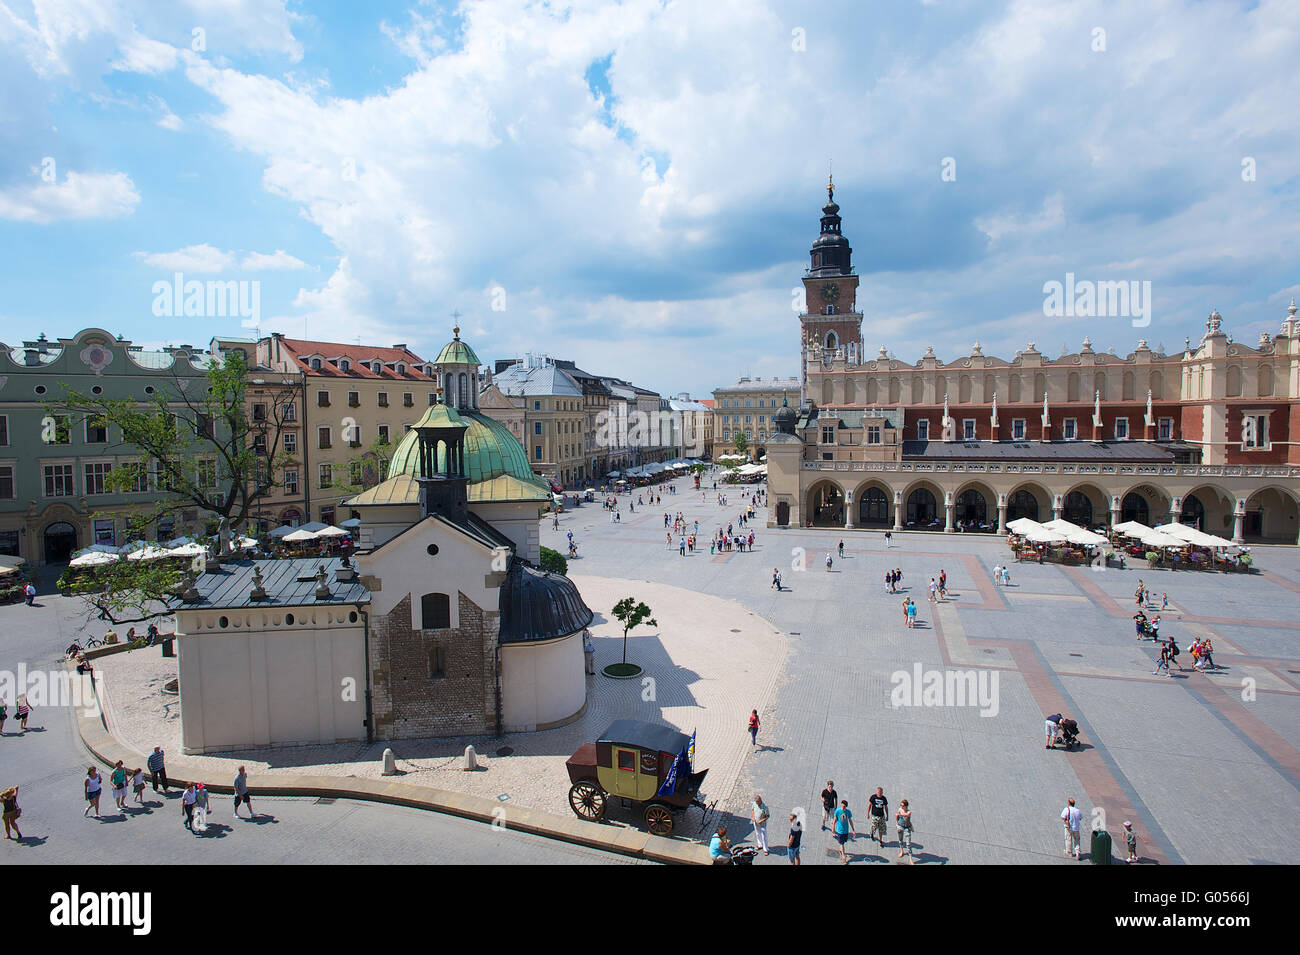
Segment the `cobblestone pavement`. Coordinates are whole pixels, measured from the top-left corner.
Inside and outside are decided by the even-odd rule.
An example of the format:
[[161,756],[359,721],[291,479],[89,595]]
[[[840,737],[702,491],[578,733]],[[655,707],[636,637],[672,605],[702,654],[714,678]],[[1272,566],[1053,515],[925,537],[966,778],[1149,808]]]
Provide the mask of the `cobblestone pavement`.
[[[839,863],[831,835],[820,831],[819,793],[830,778],[853,809],[861,836],[849,843],[852,862],[897,862],[898,845],[892,819],[885,848],[867,841],[866,797],[880,785],[894,810],[905,796],[915,812],[914,852],[917,863],[1066,863],[1059,817],[1067,797],[1075,797],[1089,828],[1096,817],[1114,836],[1128,818],[1142,840],[1138,855],[1147,863],[1300,862],[1300,657],[1300,550],[1258,546],[1259,574],[1238,575],[1012,564],[1012,587],[994,587],[991,569],[1008,558],[1004,540],[984,535],[902,533],[887,550],[881,531],[767,527],[757,522],[755,552],[681,558],[664,540],[663,513],[680,511],[707,536],[740,513],[740,490],[731,488],[727,507],[717,505],[715,492],[681,491],[610,526],[598,505],[562,515],[559,533],[543,523],[542,542],[551,546],[573,528],[584,574],[641,575],[735,600],[790,635],[790,657],[740,784],[725,803],[733,833],[748,834],[751,793],[761,792],[772,811],[771,842],[784,845],[791,809],[807,810],[804,863]],[[921,670],[997,674],[996,715],[981,716],[978,706],[892,706],[893,676]],[[1133,594],[1139,580],[1171,603],[1161,630],[1177,637],[1186,671],[1153,677],[1154,645],[1134,640]],[[1073,751],[1043,748],[1043,718],[1057,711],[1078,719],[1084,746]],[[919,609],[917,630],[904,628],[899,595],[885,593],[884,572],[896,566]],[[1196,634],[1211,635],[1222,671],[1193,672],[1188,647]],[[945,570],[950,599],[930,605],[926,585]],[[778,594],[770,587],[772,568],[781,568],[787,588]],[[782,848],[760,862],[786,864]]]
[[[1072,795],[1090,823],[1098,809],[1112,834],[1129,818],[1143,841],[1139,853],[1147,863],[1300,862],[1300,687],[1300,550],[1256,547],[1258,573],[1246,576],[1012,564],[1012,587],[993,587],[990,571],[1008,557],[1004,540],[982,535],[901,534],[888,550],[879,531],[768,528],[760,511],[754,553],[708,554],[707,537],[741,511],[741,490],[730,488],[726,506],[678,481],[679,493],[629,513],[625,494],[620,524],[594,503],[562,514],[558,532],[542,521],[542,544],[559,548],[570,529],[580,549],[569,570],[597,611],[631,581],[656,613],[683,612],[682,650],[651,632],[629,639],[629,657],[658,670],[658,713],[681,727],[700,727],[698,757],[733,835],[746,836],[752,792],[761,792],[772,810],[771,839],[783,846],[791,809],[806,809],[805,864],[837,864],[833,840],[819,829],[818,794],[829,778],[850,802],[861,835],[849,845],[852,862],[895,862],[898,850],[892,825],[884,849],[867,842],[866,797],[881,785],[893,810],[904,796],[915,809],[917,863],[1065,863],[1059,814]],[[894,676],[920,670],[970,674],[994,694],[994,706],[932,705],[893,706]],[[1133,594],[1139,578],[1170,599],[1162,630],[1177,637],[1186,671],[1152,677],[1153,645],[1133,639]],[[71,619],[18,606],[0,608],[0,665],[13,667],[9,645],[56,647],[67,645]],[[477,776],[436,768],[460,751],[456,743],[398,748],[412,771],[447,789],[446,776],[482,785],[516,756],[498,757],[486,747],[490,770]],[[1078,719],[1084,746],[1071,752],[1043,748],[1043,716],[1057,711]],[[699,519],[703,550],[684,557],[665,543],[664,511]],[[637,685],[601,680],[594,707],[641,707]],[[883,573],[901,567],[905,592],[919,604],[917,630],[902,627],[901,595],[884,593]],[[1186,648],[1196,633],[1213,637],[1220,672],[1194,673]],[[519,761],[567,753],[568,743],[549,745],[511,737]],[[924,586],[943,569],[948,575],[949,601],[931,606]],[[745,715],[757,705],[763,724],[755,751],[743,733]],[[723,608],[739,621],[724,629],[694,607]],[[78,784],[66,752],[56,759],[64,788]],[[599,640],[601,664],[621,653],[621,638]],[[843,539],[846,553],[827,571],[823,559]],[[25,623],[34,618],[56,633],[38,638]],[[773,567],[782,569],[786,588],[779,593],[770,587]],[[787,864],[779,847],[759,864]],[[740,675],[739,690],[713,685]],[[28,779],[39,780],[45,768],[28,764]],[[337,829],[341,838],[353,824],[351,815]],[[689,591],[710,598],[697,606]]]

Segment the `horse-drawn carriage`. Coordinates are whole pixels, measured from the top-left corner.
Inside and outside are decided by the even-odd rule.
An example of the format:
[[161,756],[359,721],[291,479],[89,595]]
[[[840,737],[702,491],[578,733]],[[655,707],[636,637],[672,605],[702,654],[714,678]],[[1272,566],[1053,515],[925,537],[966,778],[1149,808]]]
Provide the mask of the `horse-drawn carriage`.
[[666,836],[673,831],[673,813],[680,813],[692,805],[708,808],[697,796],[708,769],[693,772],[688,752],[690,737],[668,726],[631,720],[617,720],[593,743],[585,743],[565,762],[570,779],[569,804],[577,816],[594,822],[603,819],[609,797],[618,797],[627,805],[644,805],[642,813],[651,834]]

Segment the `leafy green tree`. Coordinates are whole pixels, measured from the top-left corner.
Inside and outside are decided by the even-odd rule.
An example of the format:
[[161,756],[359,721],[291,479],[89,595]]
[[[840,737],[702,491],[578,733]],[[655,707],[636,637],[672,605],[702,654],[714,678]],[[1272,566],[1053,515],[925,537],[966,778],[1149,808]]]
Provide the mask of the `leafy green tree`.
[[[171,387],[161,387],[145,399],[119,399],[80,393],[65,385],[63,398],[46,406],[51,415],[82,417],[106,426],[110,452],[130,456],[135,460],[114,466],[104,477],[104,493],[125,495],[150,494],[146,501],[107,515],[123,519],[130,538],[146,538],[148,528],[184,510],[195,509],[209,522],[209,533],[228,552],[231,532],[247,525],[260,499],[282,484],[283,467],[296,461],[282,448],[283,431],[297,426],[296,389],[277,388],[249,403],[247,362],[239,352],[232,352],[210,361],[202,377],[181,375],[173,366]],[[172,561],[121,561],[100,568],[69,588],[84,597],[101,618],[116,624],[134,622],[167,612],[177,599],[176,592],[186,573]]]
[[623,627],[623,663],[626,664],[627,637],[630,630],[642,624],[653,626],[657,626],[657,622],[649,615],[653,612],[645,603],[636,601],[635,598],[628,597],[619,601],[612,610],[613,615],[619,620]]
[[738,453],[744,454],[748,454],[748,435],[744,432],[737,432],[733,439],[733,446]]
[[539,566],[541,570],[562,575],[567,574],[567,561],[558,551],[542,546],[540,550]]

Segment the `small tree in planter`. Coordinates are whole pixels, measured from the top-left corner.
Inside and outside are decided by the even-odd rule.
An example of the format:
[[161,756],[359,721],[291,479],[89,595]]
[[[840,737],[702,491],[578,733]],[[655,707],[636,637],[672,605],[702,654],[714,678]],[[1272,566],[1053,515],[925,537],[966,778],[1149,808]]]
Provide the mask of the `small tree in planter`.
[[1149,568],[1154,569],[1159,565],[1161,558],[1160,552],[1156,550],[1150,550],[1145,553],[1145,558],[1149,564]]
[[619,678],[630,678],[642,673],[642,668],[635,664],[629,664],[626,659],[627,637],[630,630],[642,624],[657,626],[657,622],[650,616],[652,612],[648,605],[629,597],[619,601],[612,610],[613,615],[623,626],[623,659],[621,663],[611,664],[603,668],[603,672],[608,676]]

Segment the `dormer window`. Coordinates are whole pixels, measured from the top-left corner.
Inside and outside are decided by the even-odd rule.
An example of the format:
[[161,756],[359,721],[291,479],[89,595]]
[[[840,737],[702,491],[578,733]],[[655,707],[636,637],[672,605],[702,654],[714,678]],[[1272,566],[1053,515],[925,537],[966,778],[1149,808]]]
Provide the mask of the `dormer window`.
[[345,372],[350,371],[350,364],[349,360],[345,359],[340,359],[338,363],[339,370]]
[[321,358],[312,358],[310,361],[310,366],[312,370],[321,370],[322,366]]
[[383,363],[377,360],[372,363],[371,369],[374,374],[378,375],[382,374],[383,370]]
[[406,371],[406,366],[402,363],[397,363],[395,368],[397,375],[405,375]]

